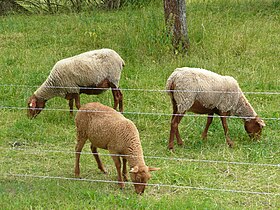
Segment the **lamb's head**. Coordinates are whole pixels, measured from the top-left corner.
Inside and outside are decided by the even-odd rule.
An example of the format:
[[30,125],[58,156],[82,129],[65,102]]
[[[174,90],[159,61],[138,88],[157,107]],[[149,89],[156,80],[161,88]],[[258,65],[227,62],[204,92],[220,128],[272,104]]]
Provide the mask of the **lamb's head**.
[[37,116],[45,106],[46,100],[40,99],[38,98],[34,95],[32,95],[28,100],[27,105],[28,107],[27,112],[27,116],[31,119]]
[[250,138],[259,140],[261,136],[262,129],[265,125],[264,121],[259,117],[257,115],[257,117],[250,120],[245,121],[244,125],[245,129],[247,132]]
[[144,193],[145,188],[149,179],[151,178],[150,171],[155,171],[161,169],[159,168],[154,168],[150,167],[143,165],[145,166],[134,166],[130,171],[130,175],[131,179],[134,184],[135,190],[137,194],[141,194]]

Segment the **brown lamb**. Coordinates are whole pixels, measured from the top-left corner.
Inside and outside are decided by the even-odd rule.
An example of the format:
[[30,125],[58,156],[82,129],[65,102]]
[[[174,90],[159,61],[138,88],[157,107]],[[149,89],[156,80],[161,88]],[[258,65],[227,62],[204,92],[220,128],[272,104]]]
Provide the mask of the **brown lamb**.
[[[153,168],[146,166],[143,156],[143,153],[138,131],[133,122],[126,118],[120,113],[109,107],[96,102],[89,103],[82,106],[76,116],[75,120],[77,132],[76,157],[75,166],[75,176],[80,177],[80,168],[79,166],[80,154],[87,139],[89,139],[91,143],[91,150],[98,165],[98,167],[102,172],[106,173],[105,169],[101,161],[97,152],[97,148],[105,149],[109,151],[115,164],[117,171],[119,184],[120,188],[124,188],[124,181],[127,181],[127,172],[126,163],[128,162],[130,169],[130,175],[131,179],[134,184],[136,193],[141,194],[144,192],[146,184],[151,176],[149,172],[159,170],[159,168]],[[121,173],[121,156],[123,161],[123,169]]]

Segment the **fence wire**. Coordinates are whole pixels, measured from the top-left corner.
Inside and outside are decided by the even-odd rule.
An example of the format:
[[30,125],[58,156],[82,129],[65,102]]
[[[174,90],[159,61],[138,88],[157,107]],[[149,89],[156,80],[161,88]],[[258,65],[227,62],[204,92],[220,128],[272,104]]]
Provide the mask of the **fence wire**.
[[[189,90],[185,89],[179,90],[172,90],[154,89],[134,88],[110,88],[110,89],[115,90],[128,91],[132,91],[151,92],[161,92],[165,93],[172,92],[184,92],[203,93],[219,93],[236,94],[240,94],[240,92],[226,91],[220,91],[216,90],[211,91],[197,90]],[[44,87],[52,89],[69,89],[69,90],[73,89],[92,90],[108,90],[109,88],[105,88],[87,87],[82,87],[64,86],[44,86]],[[280,92],[278,91],[245,91],[242,93],[247,94],[267,95],[280,95]],[[14,87],[33,88],[39,88],[40,86],[23,85],[13,84],[0,84],[0,87]]]
[[[184,161],[189,162],[208,163],[219,164],[240,165],[248,165],[252,166],[269,167],[276,167],[280,168],[280,163],[276,164],[270,163],[258,163],[244,162],[217,160],[196,159],[183,158],[179,157],[169,157],[153,156],[149,156],[143,155],[143,158],[152,159],[166,160],[175,161]],[[55,153],[74,154],[78,153],[81,154],[90,155],[97,154],[101,156],[109,156],[114,157],[112,156],[123,157],[137,157],[139,156],[132,155],[112,154],[101,153],[83,152],[68,151],[62,150],[47,150],[35,149],[37,150],[18,148],[8,148],[0,147],[3,150],[9,150],[10,152],[14,151],[18,151],[27,152],[28,154],[49,153]]]
[[[136,112],[124,111],[126,112],[121,112],[122,114],[137,115],[145,115],[164,116],[178,116],[197,117],[205,117],[209,115],[203,114],[176,114],[152,112]],[[244,116],[221,116],[213,115],[210,117],[217,118],[226,118],[245,119],[253,119],[256,117]],[[69,109],[53,108],[32,108],[34,110],[56,111],[70,112],[69,111]],[[0,106],[0,109],[19,110],[27,110],[31,108],[26,107],[5,106]],[[88,110],[73,110],[73,112],[89,112],[106,113],[110,113],[110,111],[106,111]],[[280,120],[280,118],[278,117],[260,117],[264,120]]]
[[[215,191],[222,192],[227,193],[225,192],[232,193],[252,194],[259,195],[280,196],[280,193],[266,192],[254,191],[240,190],[232,189],[212,188],[204,187],[184,186],[180,185],[160,184],[151,184],[147,183],[146,186],[157,187],[157,188],[164,187],[174,188],[185,189],[197,190],[206,191]],[[134,184],[139,185],[137,184],[142,184],[144,183],[126,182],[122,182],[110,180],[97,180],[81,178],[62,177],[58,176],[50,176],[46,175],[44,176],[40,175],[24,174],[19,174],[5,173],[1,175],[11,177],[11,176],[18,177],[30,178],[51,179],[67,180],[72,181],[84,181],[88,182],[107,183],[115,183],[115,184],[119,183],[130,184]]]

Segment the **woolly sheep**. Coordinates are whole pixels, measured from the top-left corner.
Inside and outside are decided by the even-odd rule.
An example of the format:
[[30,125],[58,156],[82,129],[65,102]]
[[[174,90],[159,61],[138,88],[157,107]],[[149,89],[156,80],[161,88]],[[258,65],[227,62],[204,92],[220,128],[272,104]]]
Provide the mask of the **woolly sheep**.
[[68,58],[58,61],[54,66],[47,79],[34,93],[28,100],[28,117],[32,118],[38,115],[45,106],[45,103],[51,98],[59,96],[69,100],[70,114],[73,115],[73,104],[75,99],[75,104],[78,110],[80,107],[80,94],[83,93],[90,95],[96,95],[105,91],[110,87],[112,90],[114,101],[114,109],[116,109],[119,103],[119,108],[120,112],[123,112],[122,95],[121,91],[118,89],[118,85],[124,63],[123,59],[113,50],[109,49],[100,49],[87,52]]
[[185,112],[188,111],[200,114],[208,114],[206,126],[202,134],[202,138],[206,139],[209,126],[212,123],[213,115],[216,114],[220,115],[227,144],[231,147],[233,147],[233,141],[229,138],[226,117],[231,115],[243,117],[245,129],[251,138],[260,138],[262,129],[265,125],[263,121],[256,113],[242,92],[237,82],[233,77],[227,76],[222,76],[213,72],[204,69],[184,67],[185,68],[177,68],[170,76],[167,81],[166,88],[171,98],[173,109],[173,114],[171,124],[169,143],[168,148],[173,150],[174,144],[174,135],[176,135],[178,145],[184,144],[179,133],[178,126]]
[[147,182],[151,176],[149,172],[152,171],[159,170],[159,168],[152,168],[145,165],[141,144],[138,131],[133,122],[125,118],[122,114],[107,106],[101,104],[97,102],[89,103],[82,106],[77,114],[75,119],[77,134],[75,170],[75,176],[80,177],[80,169],[79,164],[81,151],[87,139],[89,139],[91,143],[91,150],[98,165],[98,167],[102,172],[106,173],[105,169],[97,153],[97,148],[109,150],[110,154],[115,154],[122,155],[123,163],[123,170],[121,174],[121,160],[120,156],[112,155],[112,158],[115,164],[117,171],[119,184],[120,188],[124,188],[124,181],[127,181],[127,172],[126,163],[128,162],[131,170],[130,171],[131,180],[133,181],[136,193],[141,195],[144,191]]

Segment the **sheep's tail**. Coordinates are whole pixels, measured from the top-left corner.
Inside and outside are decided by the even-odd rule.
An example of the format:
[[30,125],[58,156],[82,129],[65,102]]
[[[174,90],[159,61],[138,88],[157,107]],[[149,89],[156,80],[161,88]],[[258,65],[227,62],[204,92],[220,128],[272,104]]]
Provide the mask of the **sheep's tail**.
[[123,59],[121,59],[122,63],[122,67],[126,66],[125,65],[125,63]]
[[174,78],[174,74],[170,74],[172,75],[168,78],[166,85],[167,94],[172,98],[173,98],[173,94],[174,92],[173,90],[175,89]]

